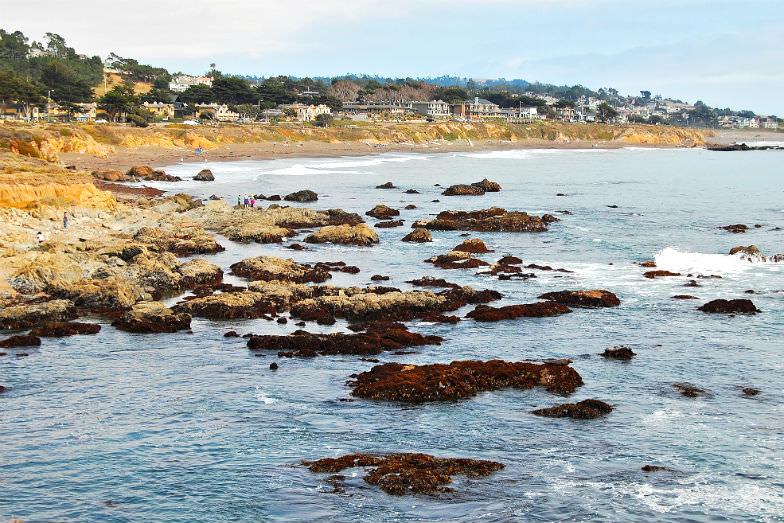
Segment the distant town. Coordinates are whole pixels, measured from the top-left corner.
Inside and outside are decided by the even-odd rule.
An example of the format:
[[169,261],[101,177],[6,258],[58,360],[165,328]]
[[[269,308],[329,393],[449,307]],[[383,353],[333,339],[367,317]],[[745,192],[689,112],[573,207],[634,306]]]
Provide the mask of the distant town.
[[335,119],[365,121],[441,120],[531,122],[548,119],[570,122],[635,123],[712,128],[749,128],[780,129],[783,121],[774,115],[757,115],[752,112],[712,108],[699,101],[692,104],[644,91],[635,96],[622,95],[612,88],[601,88],[595,91],[582,86],[559,86],[515,80],[447,77],[419,79],[398,79],[351,75],[339,77],[301,78],[282,76],[266,78],[222,74],[213,63],[203,76],[175,73],[112,54],[105,59],[78,54],[59,35],[47,33],[44,42],[31,42],[20,32],[10,33],[0,29],[0,120],[46,121],[123,122],[143,127],[157,122],[196,124],[215,122],[240,123],[298,121],[320,126],[330,126]]

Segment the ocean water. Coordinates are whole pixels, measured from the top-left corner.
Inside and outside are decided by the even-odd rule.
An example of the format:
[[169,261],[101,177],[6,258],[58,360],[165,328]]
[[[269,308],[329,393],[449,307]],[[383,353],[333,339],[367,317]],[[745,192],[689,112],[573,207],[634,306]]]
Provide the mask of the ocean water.
[[[408,355],[381,354],[380,360],[419,364],[468,359],[570,358],[585,382],[567,401],[596,398],[615,405],[614,412],[599,420],[545,419],[529,411],[565,401],[540,389],[494,391],[453,403],[409,405],[361,400],[340,402],[349,395],[346,379],[374,365],[349,356],[280,360],[273,354],[255,358],[242,339],[224,339],[223,332],[289,333],[298,327],[264,321],[193,321],[193,334],[138,335],[120,332],[105,323],[99,335],[46,340],[26,357],[0,356],[0,383],[11,389],[0,396],[0,520],[16,517],[28,521],[419,521],[784,521],[784,380],[782,352],[784,333],[784,264],[744,261],[726,253],[734,246],[756,244],[766,255],[784,251],[784,196],[781,152],[720,152],[626,148],[618,150],[531,150],[445,154],[391,154],[354,158],[251,161],[163,166],[168,173],[191,177],[206,165],[217,181],[159,184],[160,188],[235,201],[238,193],[284,194],[307,187],[318,192],[320,201],[305,205],[364,213],[379,202],[400,209],[405,228],[378,229],[381,244],[368,248],[321,245],[297,253],[278,245],[238,244],[222,239],[227,251],[204,257],[225,267],[242,258],[268,253],[305,262],[341,260],[361,268],[359,275],[335,274],[330,284],[367,285],[372,274],[390,275],[388,284],[409,290],[405,280],[428,275],[504,293],[501,305],[533,302],[543,291],[606,288],[620,296],[620,308],[580,311],[559,317],[480,324],[468,319],[454,325],[411,322],[411,330],[446,337],[442,346],[425,346]],[[435,232],[433,244],[400,243],[413,221],[447,209],[479,209],[493,206],[538,213],[568,210],[545,234],[474,233],[496,252],[482,256],[489,262],[509,253],[531,263],[567,268],[574,273],[541,272],[527,281],[500,281],[472,270],[443,271],[423,262],[425,258],[448,251],[464,239],[459,232]],[[393,497],[363,482],[361,469],[347,471],[346,492],[335,494],[325,475],[310,473],[299,461],[359,452],[417,452],[502,461],[507,467],[486,478],[453,477],[455,492],[440,496]],[[718,297],[751,298],[762,313],[754,316],[706,315],[695,307]],[[470,183],[486,177],[503,185],[503,191],[478,197],[444,197],[438,184]],[[655,259],[662,270],[723,277],[699,279],[700,288],[684,287],[688,276],[648,280],[637,262]],[[629,362],[608,361],[596,354],[618,343],[629,345],[638,355]],[[690,383],[708,391],[704,398],[683,398],[671,384]],[[746,234],[732,234],[717,227],[737,223],[751,226]],[[675,472],[643,473],[646,463],[667,466]],[[308,324],[309,331],[343,331],[344,321],[328,328]],[[761,389],[759,396],[744,397],[744,386]],[[698,300],[673,300],[675,294],[696,294]],[[399,189],[373,188],[391,180]]]

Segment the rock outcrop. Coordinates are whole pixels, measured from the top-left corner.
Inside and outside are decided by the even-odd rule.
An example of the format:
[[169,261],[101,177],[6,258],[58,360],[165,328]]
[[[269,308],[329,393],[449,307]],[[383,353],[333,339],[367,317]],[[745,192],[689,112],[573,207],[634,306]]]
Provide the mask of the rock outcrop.
[[139,302],[111,324],[121,330],[137,333],[171,333],[190,329],[191,316],[186,313],[176,313],[160,302]]
[[508,212],[503,208],[495,208],[475,211],[444,211],[438,214],[435,220],[419,220],[412,225],[413,228],[421,227],[431,230],[454,230],[487,232],[546,232],[549,224],[559,220],[548,213],[540,217],[530,215],[524,212]]
[[636,355],[629,346],[623,345],[619,346],[613,346],[606,348],[604,352],[599,354],[601,356],[608,359],[625,360],[627,361],[632,359]]
[[559,315],[572,312],[568,307],[554,301],[546,301],[535,303],[505,306],[499,308],[483,305],[479,305],[472,311],[465,316],[480,322],[492,322],[523,317],[546,317]]
[[13,348],[31,346],[41,346],[41,341],[39,337],[32,335],[15,335],[0,341],[0,348]]
[[32,328],[47,323],[59,321],[68,321],[76,318],[77,314],[76,308],[72,302],[67,300],[53,300],[47,302],[32,304],[10,306],[0,310],[0,329],[23,329]]
[[613,407],[602,401],[594,399],[587,399],[576,403],[566,403],[551,407],[534,410],[532,413],[539,416],[554,418],[569,417],[575,419],[593,419],[605,416],[613,410]]
[[196,181],[214,181],[215,179],[213,174],[210,169],[203,169],[192,178]]
[[760,312],[756,307],[751,300],[745,299],[734,299],[730,300],[722,299],[715,299],[699,307],[698,310],[707,313],[730,313],[753,314]]
[[289,194],[284,197],[284,200],[289,201],[301,203],[312,202],[318,200],[318,195],[314,191],[308,190],[301,190]]
[[332,277],[326,267],[313,266],[295,262],[291,259],[285,259],[268,256],[259,256],[254,258],[249,258],[235,263],[230,266],[233,274],[254,280],[269,281],[283,281],[297,283],[305,283],[310,282],[321,283]]
[[382,204],[377,204],[374,208],[364,213],[368,216],[381,220],[388,220],[395,216],[400,216],[400,211],[387,206]]
[[329,243],[347,245],[369,246],[379,242],[378,236],[375,231],[364,224],[352,225],[325,226],[305,237],[304,241],[308,243]]
[[489,250],[481,239],[476,238],[472,238],[464,241],[452,249],[454,251],[472,253],[483,253],[494,252]]
[[30,331],[30,336],[43,337],[62,337],[74,335],[95,334],[101,330],[101,325],[93,323],[71,322],[54,322],[45,324]]
[[502,189],[498,183],[483,179],[482,181],[473,183],[469,185],[461,184],[449,186],[442,194],[446,196],[469,195],[482,195],[488,192],[498,192]]
[[564,290],[563,291],[551,292],[540,295],[540,299],[552,300],[568,306],[582,308],[616,307],[620,305],[620,301],[614,293],[604,290],[578,290],[574,291]]
[[432,242],[433,240],[432,235],[428,229],[422,228],[415,228],[414,230],[402,238],[402,241],[418,243]]
[[[478,477],[487,476],[494,472],[503,468],[504,464],[492,461],[461,458],[438,458],[425,454],[404,453],[400,454],[373,455],[359,454],[347,455],[337,458],[325,458],[312,462],[303,462],[312,472],[323,473],[336,473],[348,468],[363,467],[374,467],[362,478],[368,483],[379,487],[385,492],[394,495],[434,494],[446,489],[441,486],[450,484],[452,475],[464,475],[468,477]],[[333,476],[339,483],[343,476]],[[337,492],[343,489],[336,486]]]
[[583,384],[581,377],[575,370],[567,365],[538,364],[522,362],[507,362],[500,360],[485,361],[455,361],[449,364],[435,364],[418,366],[389,363],[375,366],[370,370],[356,375],[356,380],[349,383],[353,388],[351,395],[368,399],[414,403],[437,401],[451,401],[474,396],[480,392],[507,388],[530,389],[538,385],[555,394],[570,394]]
[[176,176],[168,175],[162,170],[155,170],[148,166],[133,166],[126,172],[126,176],[131,179],[138,179],[152,181],[161,181],[170,182],[181,181],[181,178]]

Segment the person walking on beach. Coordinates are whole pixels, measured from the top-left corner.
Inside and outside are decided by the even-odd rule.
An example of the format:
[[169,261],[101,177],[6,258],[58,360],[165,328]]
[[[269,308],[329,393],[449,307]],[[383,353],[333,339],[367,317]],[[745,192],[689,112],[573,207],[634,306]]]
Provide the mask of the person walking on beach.
[[67,211],[65,211],[63,217],[63,228],[66,229],[67,229],[68,225],[68,215]]

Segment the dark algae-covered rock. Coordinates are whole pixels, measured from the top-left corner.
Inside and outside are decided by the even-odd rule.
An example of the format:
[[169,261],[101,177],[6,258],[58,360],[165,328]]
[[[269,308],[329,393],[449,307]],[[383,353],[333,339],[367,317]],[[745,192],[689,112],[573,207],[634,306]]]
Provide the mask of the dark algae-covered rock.
[[576,403],[566,403],[551,407],[534,410],[532,413],[539,416],[555,418],[569,417],[575,419],[592,419],[604,416],[612,411],[613,407],[602,401],[594,399],[587,399]]
[[296,357],[314,357],[320,355],[350,354],[355,355],[373,355],[409,347],[428,345],[438,345],[444,339],[437,336],[426,336],[408,331],[403,324],[388,323],[370,324],[366,332],[348,334],[344,333],[312,334],[305,331],[297,331],[289,335],[251,335],[247,343],[249,350],[276,350],[279,356]]
[[540,299],[552,300],[568,306],[582,308],[616,307],[620,305],[620,301],[615,294],[609,291],[596,289],[598,290],[578,290],[574,291],[566,290],[546,293],[539,296]]
[[11,348],[31,346],[41,346],[41,341],[39,337],[31,335],[16,335],[0,341],[0,348]]
[[558,394],[571,394],[584,382],[575,370],[567,365],[539,364],[524,362],[508,362],[500,360],[486,361],[455,361],[449,364],[409,365],[390,363],[374,366],[371,370],[358,374],[355,381],[349,383],[353,388],[351,395],[368,399],[414,403],[437,401],[449,401],[472,397],[481,392],[507,388],[530,389],[536,386],[543,387],[550,392]]
[[378,204],[372,209],[366,212],[365,214],[374,218],[382,220],[389,220],[391,217],[400,215],[400,211],[387,206],[382,204]]
[[572,312],[569,308],[554,301],[546,301],[527,304],[505,306],[497,308],[485,305],[478,305],[473,311],[469,312],[466,316],[480,322],[492,322],[523,317],[545,317],[554,316]]
[[437,230],[448,231],[453,230],[485,232],[546,232],[549,224],[559,220],[548,214],[539,217],[518,211],[507,211],[502,208],[494,208],[474,211],[444,211],[438,214],[434,220],[419,220],[411,227],[423,227],[430,230]]
[[41,303],[16,305],[0,309],[0,329],[20,329],[31,328],[44,323],[56,321],[67,321],[77,318],[77,312],[73,302],[66,300],[59,299]]
[[754,314],[760,312],[756,307],[751,300],[745,299],[734,299],[730,300],[722,299],[716,299],[705,304],[697,309],[706,313],[731,313]]
[[681,276],[681,273],[675,273],[670,271],[662,270],[655,270],[651,271],[648,271],[643,274],[644,278],[653,279],[658,277],[677,276]]
[[318,195],[314,191],[308,190],[301,190],[289,194],[284,197],[284,200],[302,203],[309,202],[318,201]]
[[214,181],[214,176],[210,169],[203,169],[192,178],[196,181]]
[[417,243],[424,243],[433,241],[432,235],[429,230],[422,228],[416,228],[408,234],[402,238],[402,241]]
[[186,313],[177,313],[168,308],[162,302],[139,302],[131,310],[126,312],[117,320],[111,324],[121,330],[137,333],[171,333],[190,329],[191,315]]
[[691,385],[685,384],[673,384],[673,387],[679,391],[683,396],[688,397],[694,398],[703,396],[707,391]]
[[606,348],[604,352],[599,355],[607,359],[626,360],[630,360],[636,355],[629,346],[623,345],[621,346],[613,346]]
[[[368,483],[379,487],[384,491],[391,495],[435,494],[442,491],[450,491],[442,486],[452,483],[451,476],[462,475],[469,477],[482,477],[504,468],[504,464],[492,461],[461,458],[437,458],[426,454],[410,453],[376,455],[360,454],[345,455],[338,458],[323,458],[313,462],[303,462],[312,472],[333,474],[346,469],[359,467],[371,468],[363,479]],[[342,481],[342,475],[331,476],[332,483]],[[341,492],[342,488],[336,487],[335,491]]]

